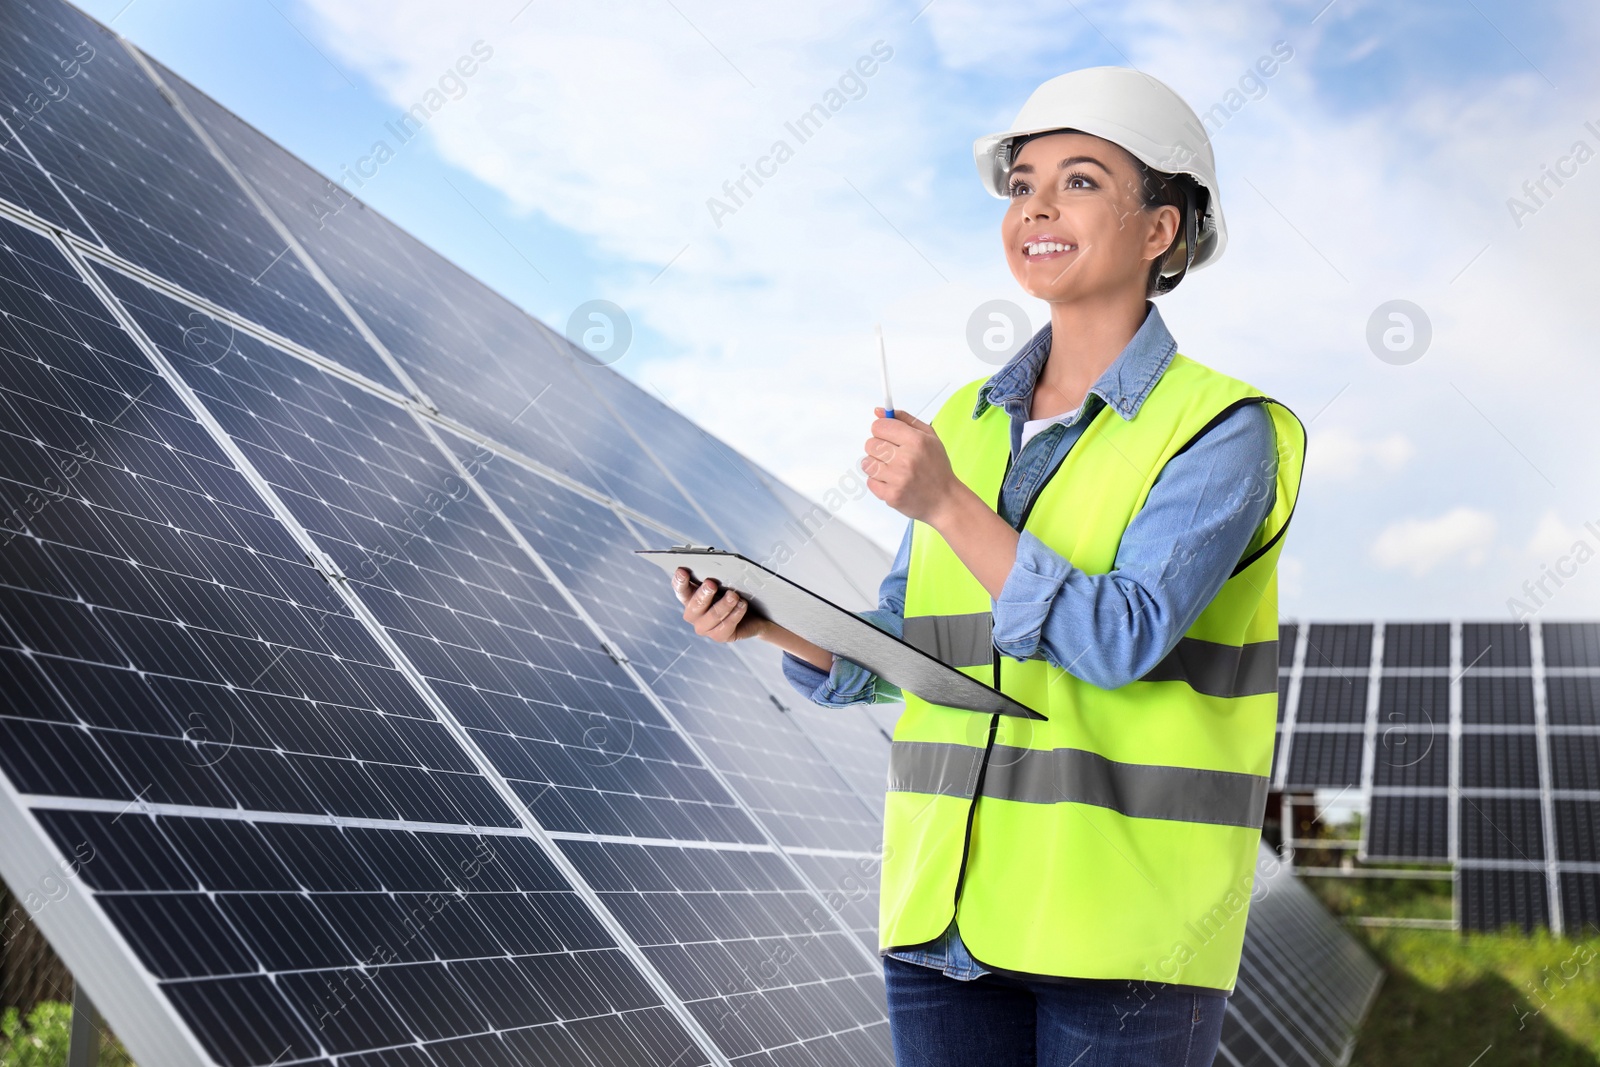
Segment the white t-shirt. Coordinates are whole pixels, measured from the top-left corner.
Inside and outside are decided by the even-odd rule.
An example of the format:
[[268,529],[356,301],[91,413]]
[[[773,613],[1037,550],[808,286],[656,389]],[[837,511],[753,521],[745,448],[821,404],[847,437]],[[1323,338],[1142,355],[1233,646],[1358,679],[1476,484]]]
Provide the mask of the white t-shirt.
[[1048,418],[1025,421],[1022,431],[1019,452],[1026,446],[1031,438],[1051,425],[1068,421],[1075,417],[1081,409],[1081,404],[1079,407]]

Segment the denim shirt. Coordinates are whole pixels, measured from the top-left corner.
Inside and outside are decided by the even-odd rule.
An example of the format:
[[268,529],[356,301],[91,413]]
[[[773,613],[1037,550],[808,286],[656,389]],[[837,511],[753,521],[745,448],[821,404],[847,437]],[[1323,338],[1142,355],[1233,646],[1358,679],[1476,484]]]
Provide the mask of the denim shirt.
[[[1277,450],[1271,416],[1260,403],[1241,406],[1165,465],[1119,543],[1112,571],[1088,575],[1026,530],[1020,532],[1016,561],[992,606],[994,645],[1002,654],[1020,661],[1037,655],[1097,687],[1115,689],[1142,677],[1170,652],[1229,576],[1274,503]],[[1013,526],[1100,409],[1108,405],[1124,420],[1132,420],[1178,349],[1155,305],[1148,300],[1146,317],[1134,336],[1089,390],[1076,417],[1038,432],[1018,454],[1023,423],[1029,419],[1033,389],[1051,350],[1051,325],[1047,323],[1013,359],[980,387],[972,415],[975,419],[993,404],[1010,414],[1012,469],[1001,490],[998,513]],[[816,704],[833,707],[902,700],[900,689],[841,656],[827,673],[786,652],[782,668],[793,688]],[[925,946],[888,952],[896,958],[940,969],[952,977],[971,980],[987,972],[965,950],[953,919],[943,935]],[[879,606],[859,615],[896,637],[901,636],[912,527],[909,521],[890,570],[880,585]]]

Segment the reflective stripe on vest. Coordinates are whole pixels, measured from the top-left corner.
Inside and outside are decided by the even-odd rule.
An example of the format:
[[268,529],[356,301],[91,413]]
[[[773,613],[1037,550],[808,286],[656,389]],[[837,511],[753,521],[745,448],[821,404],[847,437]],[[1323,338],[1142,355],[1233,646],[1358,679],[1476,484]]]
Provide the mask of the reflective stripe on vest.
[[[1112,809],[1126,816],[1258,828],[1263,818],[1269,782],[1262,776],[1182,767],[1120,763],[1084,750],[1066,748],[1038,749],[996,745],[991,753],[981,795],[1032,804],[1079,803]],[[971,798],[985,749],[954,743],[898,741],[891,746],[889,790]]]
[[[1235,697],[1276,692],[1278,676],[1278,643],[1276,639],[1231,646],[1184,636],[1171,651],[1139,680],[1144,681],[1182,681],[1201,694],[1222,697]],[[916,616],[904,619],[903,640],[954,668],[990,665],[994,653],[991,613]]]

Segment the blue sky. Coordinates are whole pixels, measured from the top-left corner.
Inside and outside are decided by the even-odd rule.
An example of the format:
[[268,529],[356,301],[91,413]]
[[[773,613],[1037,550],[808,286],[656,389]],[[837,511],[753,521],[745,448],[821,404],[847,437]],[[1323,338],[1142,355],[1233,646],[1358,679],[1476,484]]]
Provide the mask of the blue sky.
[[[885,324],[900,406],[928,409],[959,384],[993,370],[965,348],[965,320],[986,299],[1014,300],[1041,326],[1048,310],[1015,287],[997,243],[1001,205],[977,185],[972,139],[1005,127],[1038,82],[1077,66],[1133,64],[1173,85],[1199,112],[1226,100],[1253,63],[1280,43],[1293,53],[1213,135],[1231,241],[1225,255],[1158,303],[1183,352],[1282,398],[1309,425],[1312,455],[1281,571],[1284,618],[1508,617],[1515,596],[1550,619],[1600,616],[1600,569],[1578,546],[1600,553],[1600,483],[1591,420],[1600,374],[1588,309],[1595,280],[1600,162],[1588,161],[1517,225],[1506,202],[1582,140],[1600,151],[1600,95],[1592,65],[1600,21],[1591,4],[1446,0],[1399,3],[976,2],[748,4],[645,0],[600,6],[418,0],[94,0],[82,6],[325,173],[338,175],[477,41],[494,54],[427,126],[355,193],[557,329],[580,302],[603,297],[628,309],[636,338],[616,367],[816,498],[852,468],[877,396],[873,322]],[[791,161],[719,225],[707,205],[878,41],[893,53]],[[1405,366],[1380,361],[1365,343],[1370,315],[1394,298],[1422,306],[1434,330],[1429,351]],[[904,521],[871,498],[849,504],[840,516],[892,548]],[[1571,573],[1534,603],[1522,587],[1552,567]]]

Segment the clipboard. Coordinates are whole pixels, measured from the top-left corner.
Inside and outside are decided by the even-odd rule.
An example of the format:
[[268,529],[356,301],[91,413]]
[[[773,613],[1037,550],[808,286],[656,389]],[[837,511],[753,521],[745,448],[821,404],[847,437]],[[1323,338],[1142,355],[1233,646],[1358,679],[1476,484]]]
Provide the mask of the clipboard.
[[670,574],[679,566],[687,568],[698,582],[710,578],[746,597],[754,611],[840,657],[849,659],[904,690],[938,705],[1044,721],[1045,716],[882,630],[870,622],[741,555],[711,548],[679,548],[634,551]]

